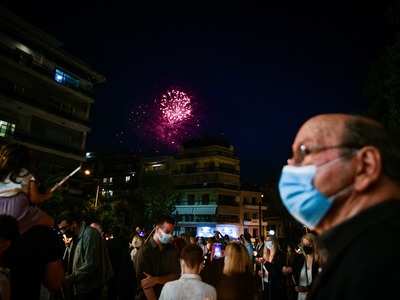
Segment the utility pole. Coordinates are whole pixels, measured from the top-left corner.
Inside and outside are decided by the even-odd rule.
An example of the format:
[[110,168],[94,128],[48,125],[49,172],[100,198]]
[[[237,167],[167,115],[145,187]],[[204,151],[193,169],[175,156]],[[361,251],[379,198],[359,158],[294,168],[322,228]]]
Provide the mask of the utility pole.
[[259,236],[260,236],[264,235],[262,233],[262,200],[264,195],[262,194],[261,193],[261,198],[259,202]]

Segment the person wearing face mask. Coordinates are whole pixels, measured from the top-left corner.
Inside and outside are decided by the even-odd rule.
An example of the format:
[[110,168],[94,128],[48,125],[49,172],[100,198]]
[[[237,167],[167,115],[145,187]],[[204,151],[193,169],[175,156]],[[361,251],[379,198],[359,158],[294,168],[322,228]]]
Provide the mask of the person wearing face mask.
[[170,215],[163,215],[158,218],[155,228],[155,231],[153,236],[149,238],[147,242],[140,248],[136,256],[135,265],[137,280],[140,284],[136,292],[135,300],[144,299],[158,299],[164,284],[170,281],[178,279],[181,273],[181,269],[177,249],[170,243],[174,229],[175,221]]
[[273,235],[266,235],[265,242],[264,253],[263,257],[257,260],[261,263],[261,269],[257,274],[261,277],[262,287],[262,300],[287,300],[286,284],[286,280],[284,274],[283,276],[282,270],[285,265],[285,255],[281,249],[277,238]]
[[71,249],[69,254],[67,274],[65,278],[64,287],[68,294],[72,289],[72,299],[100,299],[102,291],[106,283],[112,278],[113,274],[112,266],[108,254],[106,245],[98,231],[87,223],[82,221],[78,214],[72,211],[64,211],[57,218],[58,229],[65,238],[72,238]]
[[294,289],[295,287],[294,283],[291,277],[292,276],[287,276],[284,272],[284,271],[287,267],[291,267],[296,254],[295,248],[292,243],[288,243],[286,247],[286,263],[282,271],[283,273],[286,277],[286,284],[287,290],[288,300],[293,300]]
[[292,266],[284,267],[282,271],[285,276],[293,282],[294,288],[293,293],[289,297],[296,300],[306,300],[309,292],[319,273],[319,267],[320,267],[318,250],[316,244],[316,235],[312,233],[307,233],[302,236],[300,245],[302,250],[302,253],[295,256],[291,265]]
[[[299,130],[292,145],[293,157],[288,160],[288,165],[283,168],[279,184],[279,191],[283,203],[294,218],[318,234],[319,247],[321,255],[322,269],[308,296],[309,300],[320,299],[393,299],[398,297],[398,273],[400,262],[397,258],[400,240],[395,238],[400,230],[400,148],[398,134],[393,136],[378,122],[369,118],[346,114],[322,114],[311,118],[304,123]],[[379,236],[379,243],[371,243],[371,237]]]

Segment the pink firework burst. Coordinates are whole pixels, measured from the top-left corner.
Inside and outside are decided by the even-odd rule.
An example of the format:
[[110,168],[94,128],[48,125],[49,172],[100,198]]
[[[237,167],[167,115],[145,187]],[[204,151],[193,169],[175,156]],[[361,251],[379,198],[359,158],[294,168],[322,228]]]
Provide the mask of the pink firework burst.
[[163,94],[161,98],[155,100],[149,105],[140,105],[137,111],[132,112],[132,119],[135,124],[134,130],[138,136],[155,145],[156,149],[165,148],[170,150],[178,148],[184,141],[194,138],[197,133],[200,126],[199,117],[196,113],[196,106],[193,102],[191,97],[181,90],[176,89],[172,89]]

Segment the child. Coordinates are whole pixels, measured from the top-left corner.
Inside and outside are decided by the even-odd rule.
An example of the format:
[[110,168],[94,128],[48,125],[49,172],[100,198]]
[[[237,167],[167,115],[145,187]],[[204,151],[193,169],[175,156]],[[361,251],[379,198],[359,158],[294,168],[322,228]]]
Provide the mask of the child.
[[10,300],[10,274],[8,269],[3,266],[2,258],[2,254],[8,249],[14,239],[15,240],[18,236],[19,232],[18,231],[18,224],[16,219],[11,216],[2,214],[0,216],[0,299],[6,300]]
[[44,194],[39,193],[37,184],[30,167],[30,160],[29,149],[23,145],[14,143],[3,145],[0,149],[0,213],[10,215],[17,219],[21,234],[36,225],[42,225],[50,227],[54,227],[54,219],[49,215],[40,209],[37,205],[42,202],[51,198],[54,193],[49,191]]

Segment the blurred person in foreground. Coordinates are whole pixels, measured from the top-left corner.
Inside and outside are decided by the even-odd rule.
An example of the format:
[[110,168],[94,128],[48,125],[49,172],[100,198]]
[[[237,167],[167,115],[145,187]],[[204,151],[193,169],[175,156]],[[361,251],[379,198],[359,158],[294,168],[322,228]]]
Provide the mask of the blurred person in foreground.
[[153,236],[149,238],[145,244],[141,246],[136,256],[135,263],[135,268],[138,285],[135,299],[139,300],[142,299],[158,299],[164,284],[170,281],[178,279],[181,273],[177,249],[170,243],[174,229],[175,220],[170,215],[163,215],[158,218]]
[[220,280],[217,287],[217,296],[218,300],[237,300],[254,299],[255,291],[254,286],[253,268],[248,251],[242,243],[235,242],[231,242],[226,245],[225,252],[225,262]]
[[41,194],[40,184],[37,173],[33,170],[32,161],[30,154],[31,150],[24,145],[16,143],[11,143],[0,146],[0,210],[2,214],[10,215],[17,219],[19,224],[19,230],[21,234],[34,226],[43,226],[54,227],[54,218],[40,208],[40,204],[50,199],[53,195],[53,191],[47,191]]
[[19,233],[18,221],[13,217],[9,215],[2,214],[0,217],[0,300],[11,300],[11,289],[10,274],[10,270],[4,266],[2,259],[2,253],[8,249],[14,240],[18,237]]
[[195,300],[216,300],[217,296],[215,288],[208,284],[203,282],[199,274],[203,267],[203,251],[199,245],[195,244],[188,244],[182,250],[180,259],[182,274],[178,280],[167,282],[161,291],[160,300],[184,300],[188,299]]
[[62,263],[62,243],[59,236],[56,231],[46,226],[34,226],[18,236],[11,244],[7,250],[3,253],[2,258],[5,266],[10,269],[11,279],[11,300],[29,299],[30,300],[41,299],[41,290],[42,284],[54,296],[59,290],[65,277],[64,269]]
[[392,299],[398,297],[397,279],[400,262],[397,258],[400,240],[396,237],[400,231],[400,148],[382,125],[371,119],[359,116],[342,114],[322,114],[311,118],[301,126],[292,145],[293,157],[288,160],[288,165],[283,168],[279,184],[279,190],[283,203],[291,214],[300,222],[318,234],[321,245],[322,271],[314,283],[307,299],[353,299]]

